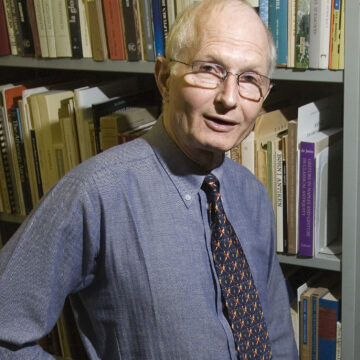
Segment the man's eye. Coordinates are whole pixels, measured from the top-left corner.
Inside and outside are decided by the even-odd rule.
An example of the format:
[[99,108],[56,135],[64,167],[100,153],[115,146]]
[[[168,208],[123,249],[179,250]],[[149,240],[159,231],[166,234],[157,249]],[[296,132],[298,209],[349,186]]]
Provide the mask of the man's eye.
[[242,82],[246,82],[251,83],[258,84],[258,81],[259,82],[257,78],[254,74],[248,73],[246,74],[242,74],[240,77],[240,81]]
[[199,64],[199,71],[204,72],[212,73],[216,74],[220,74],[221,72],[221,71],[216,65],[208,63],[203,63],[205,64]]

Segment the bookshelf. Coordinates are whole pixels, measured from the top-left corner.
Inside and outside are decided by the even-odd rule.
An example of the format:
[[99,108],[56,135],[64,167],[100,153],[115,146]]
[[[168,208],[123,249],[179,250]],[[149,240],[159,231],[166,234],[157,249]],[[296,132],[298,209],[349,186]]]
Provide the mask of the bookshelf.
[[[346,4],[345,43],[345,71],[315,70],[277,69],[273,75],[274,80],[323,82],[325,87],[327,83],[334,83],[343,84],[343,94],[338,95],[344,97],[344,109],[343,113],[344,133],[343,204],[342,256],[323,256],[319,258],[303,259],[294,256],[278,255],[281,263],[304,266],[341,272],[342,280],[342,359],[351,360],[356,360],[360,351],[360,343],[358,339],[360,335],[360,277],[358,276],[360,264],[360,224],[359,220],[360,214],[360,85],[360,45],[358,41],[358,35],[360,31],[360,5],[358,1],[352,0],[347,0]],[[107,60],[103,62],[97,62],[90,59],[40,59],[5,56],[0,58],[0,68],[12,67],[90,71],[153,74],[154,62],[131,62]],[[19,216],[0,214],[0,227],[7,223],[20,224],[24,218]]]

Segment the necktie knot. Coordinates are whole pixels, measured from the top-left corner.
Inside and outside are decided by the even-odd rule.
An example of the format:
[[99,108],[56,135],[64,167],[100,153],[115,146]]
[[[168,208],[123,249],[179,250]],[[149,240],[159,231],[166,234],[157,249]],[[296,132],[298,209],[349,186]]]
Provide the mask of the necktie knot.
[[205,192],[208,198],[208,201],[213,200],[211,201],[216,201],[219,196],[219,191],[220,187],[219,182],[216,176],[210,173],[205,176],[202,186],[202,188]]

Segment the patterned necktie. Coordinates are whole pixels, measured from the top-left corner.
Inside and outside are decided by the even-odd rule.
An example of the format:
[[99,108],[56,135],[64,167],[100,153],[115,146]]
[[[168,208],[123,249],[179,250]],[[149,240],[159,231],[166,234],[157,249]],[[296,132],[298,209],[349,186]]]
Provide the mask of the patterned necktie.
[[224,211],[219,190],[219,183],[216,177],[209,173],[205,178],[202,187],[206,194],[209,205],[209,216],[211,220],[211,245],[214,262],[222,293],[222,297],[229,322],[232,329],[236,348],[240,359],[272,359],[271,348],[267,328],[258,295],[247,260],[237,236]]

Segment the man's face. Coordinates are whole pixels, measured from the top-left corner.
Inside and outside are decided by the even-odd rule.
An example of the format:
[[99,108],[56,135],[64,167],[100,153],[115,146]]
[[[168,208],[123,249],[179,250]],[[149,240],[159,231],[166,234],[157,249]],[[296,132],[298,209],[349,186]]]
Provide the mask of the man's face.
[[[239,94],[236,77],[230,74],[224,82],[216,89],[206,89],[192,86],[187,83],[184,75],[192,69],[184,64],[178,64],[176,74],[170,76],[168,87],[169,93],[167,110],[164,115],[164,122],[166,130],[186,155],[201,165],[210,166],[219,165],[223,157],[223,153],[236,145],[245,138],[253,126],[264,99],[259,102],[255,102],[242,98]],[[266,75],[268,70],[268,58],[269,50],[267,38],[264,28],[255,14],[246,7],[240,8],[228,8],[216,16],[212,16],[208,19],[198,46],[195,50],[191,59],[176,59],[191,63],[197,60],[215,62],[223,66],[229,71],[236,73],[251,71]]]

